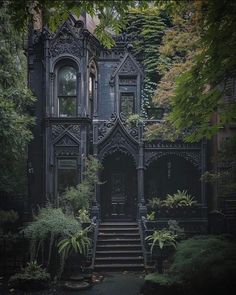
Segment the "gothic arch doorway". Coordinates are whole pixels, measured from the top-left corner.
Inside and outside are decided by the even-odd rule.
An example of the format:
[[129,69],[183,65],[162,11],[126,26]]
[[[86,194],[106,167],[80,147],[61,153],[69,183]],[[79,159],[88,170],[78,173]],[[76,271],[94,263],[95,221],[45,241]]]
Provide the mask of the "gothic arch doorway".
[[173,194],[177,192],[177,190],[187,190],[188,193],[195,197],[198,202],[201,202],[201,195],[200,170],[196,167],[189,161],[181,157],[174,155],[167,155],[159,158],[150,163],[150,164],[145,172],[145,195],[147,200],[154,197],[165,198],[167,194]]
[[101,179],[105,183],[101,187],[101,215],[103,220],[136,220],[137,204],[137,177],[136,168],[131,156],[117,151],[106,156],[102,162],[103,166],[103,170]]

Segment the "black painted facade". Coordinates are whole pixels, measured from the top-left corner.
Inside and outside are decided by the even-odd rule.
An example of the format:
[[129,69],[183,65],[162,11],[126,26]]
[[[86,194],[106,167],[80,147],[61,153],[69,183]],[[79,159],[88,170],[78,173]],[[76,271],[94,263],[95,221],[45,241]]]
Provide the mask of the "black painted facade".
[[[36,116],[36,125],[34,129],[34,139],[29,147],[29,193],[32,205],[41,204],[48,200],[56,203],[60,191],[67,182],[63,177],[70,172],[74,182],[79,183],[83,174],[86,156],[92,154],[100,160],[104,167],[101,176],[105,183],[96,188],[96,194],[93,201],[92,213],[103,219],[118,218],[138,219],[146,213],[146,202],[149,197],[159,196],[163,197],[168,193],[173,193],[180,189],[186,189],[197,198],[201,208],[206,209],[205,186],[200,181],[200,176],[205,170],[205,146],[203,142],[195,144],[189,144],[179,141],[172,143],[159,140],[152,142],[145,142],[143,135],[145,127],[154,121],[147,120],[134,125],[128,124],[126,118],[128,113],[140,114],[142,105],[141,92],[144,75],[140,59],[132,54],[132,49],[124,40],[117,38],[116,46],[109,50],[102,47],[99,42],[90,31],[88,21],[82,18],[76,21],[71,18],[60,27],[55,35],[45,29],[41,32],[34,32],[30,35],[28,49],[29,85],[37,97],[34,111]],[[65,90],[67,86],[72,87],[69,91]]]

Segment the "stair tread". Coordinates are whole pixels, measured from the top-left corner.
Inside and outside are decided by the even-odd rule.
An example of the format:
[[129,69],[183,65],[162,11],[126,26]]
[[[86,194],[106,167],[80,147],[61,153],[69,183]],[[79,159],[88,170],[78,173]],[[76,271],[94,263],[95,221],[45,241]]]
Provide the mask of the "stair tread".
[[96,256],[95,261],[100,260],[98,261],[111,260],[119,260],[117,259],[124,260],[143,260],[143,256],[127,257],[128,256],[123,257],[119,256],[115,257],[108,256],[106,257],[97,257]]
[[99,227],[99,231],[129,231],[127,230],[131,231],[135,231],[133,230],[137,231],[139,230],[138,227],[129,228],[127,227],[102,227],[104,228]]
[[121,241],[123,242],[124,241],[130,242],[131,241],[140,241],[140,239],[136,239],[128,238],[127,239],[121,238],[107,239],[109,238],[105,239],[98,239],[97,242],[111,242],[118,241],[116,242]]
[[121,236],[139,236],[140,238],[140,234],[138,232],[136,233],[98,233],[98,236],[103,236],[101,237],[105,236],[103,237],[110,236],[114,236],[112,237]]
[[108,226],[112,225],[113,226],[117,226],[121,225],[123,226],[132,225],[137,226],[139,225],[135,222],[103,222],[99,224],[101,225],[99,226]]
[[123,267],[144,267],[144,264],[138,264],[140,263],[134,264],[134,263],[132,264],[95,264],[95,268],[108,267],[114,268]]
[[141,247],[141,243],[139,244],[124,244],[126,245],[122,244],[116,244],[102,245],[98,245],[98,247],[110,248],[111,247],[138,247],[136,246]]
[[112,251],[96,251],[96,254],[120,254],[118,253],[125,254],[135,254],[142,253],[141,249],[140,251],[138,250],[130,250],[124,251],[114,250]]

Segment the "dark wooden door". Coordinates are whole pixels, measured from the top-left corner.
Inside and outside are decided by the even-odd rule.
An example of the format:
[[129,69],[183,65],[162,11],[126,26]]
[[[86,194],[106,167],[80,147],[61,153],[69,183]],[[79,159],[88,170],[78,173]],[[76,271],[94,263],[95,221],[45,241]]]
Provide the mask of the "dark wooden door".
[[127,196],[127,192],[125,180],[125,173],[112,173],[111,178],[111,200],[110,198],[111,206],[111,216],[116,218],[120,218],[125,217],[126,206]]

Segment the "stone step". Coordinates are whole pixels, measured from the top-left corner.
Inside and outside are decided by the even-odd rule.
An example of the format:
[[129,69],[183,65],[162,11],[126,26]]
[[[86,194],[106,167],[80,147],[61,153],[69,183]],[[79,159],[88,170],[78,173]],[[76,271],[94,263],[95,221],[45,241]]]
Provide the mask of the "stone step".
[[104,244],[106,245],[101,245],[97,244],[96,250],[98,251],[100,250],[104,250],[105,252],[105,249],[114,250],[140,250],[142,249],[141,244],[114,244],[110,245],[110,244],[108,245]]
[[99,227],[99,233],[106,232],[139,232],[139,228],[137,227]]
[[97,244],[111,244],[109,245],[116,243],[122,243],[122,244],[126,243],[131,244],[135,243],[138,244],[140,243],[140,239],[131,238],[133,239],[128,238],[128,237],[124,239],[125,238],[121,238],[117,237],[116,238],[108,239],[99,239],[97,240]]
[[121,271],[128,270],[143,270],[144,268],[144,264],[140,263],[134,263],[130,264],[99,264],[98,266],[96,263],[94,267],[96,271],[103,270],[108,270],[112,271],[123,270]]
[[140,250],[111,250],[109,251],[96,251],[96,257],[108,257],[106,256],[113,257],[117,256],[120,257],[129,257],[134,256],[132,257],[142,256],[143,254],[144,253]]
[[136,227],[138,226],[137,223],[133,222],[102,222],[101,224],[100,222],[100,227],[111,227],[111,226],[115,227],[113,226],[117,227],[121,226],[121,227],[125,226],[125,227],[129,226],[132,227]]
[[113,263],[118,264],[122,263],[123,265],[124,261],[126,264],[133,263],[143,263],[144,259],[143,260],[143,256],[131,257],[120,257],[122,256],[116,257],[112,257],[106,256],[108,257],[96,257],[95,262],[95,264],[109,264]]
[[126,232],[122,233],[108,233],[110,232],[101,233],[101,232],[98,234],[98,238],[103,238],[118,237],[116,236],[123,237],[140,237],[140,236],[139,232],[131,233]]

